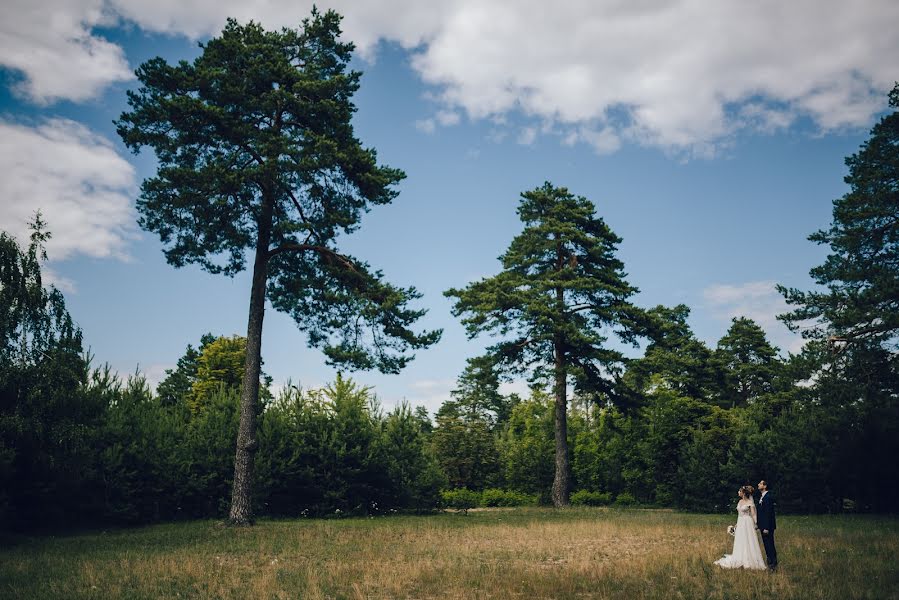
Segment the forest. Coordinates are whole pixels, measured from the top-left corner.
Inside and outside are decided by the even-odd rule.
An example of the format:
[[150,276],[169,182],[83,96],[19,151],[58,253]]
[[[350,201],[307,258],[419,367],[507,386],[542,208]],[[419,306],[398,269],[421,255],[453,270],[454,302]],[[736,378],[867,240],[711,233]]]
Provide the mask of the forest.
[[[830,253],[822,265],[808,265],[817,287],[809,291],[779,288],[792,310],[779,318],[806,340],[796,355],[774,347],[756,321],[739,316],[713,347],[696,337],[689,325],[690,306],[639,306],[616,249],[621,240],[587,199],[551,182],[520,194],[521,233],[510,242],[496,275],[445,292],[470,337],[497,335],[484,354],[471,357],[453,392],[433,415],[421,406],[382,407],[376,390],[358,384],[343,369],[400,373],[412,349],[422,352],[439,341],[440,331],[412,331],[422,312],[407,307],[420,293],[385,282],[379,271],[337,249],[338,234],[352,232],[369,206],[391,202],[404,172],[378,164],[374,151],[363,147],[349,125],[360,73],[347,70],[352,46],[338,41],[338,15],[315,12],[300,31],[271,32],[232,21],[194,63],[149,60],[137,72],[140,85],[116,126],[129,149],[151,148],[159,161],[158,174],[144,182],[137,204],[143,229],[158,234],[171,265],[197,264],[212,274],[232,275],[249,265],[254,273],[247,335],[201,331],[154,390],[141,372],[122,377],[89,353],[62,296],[41,274],[51,233],[38,212],[28,242],[0,233],[0,528],[30,530],[212,518],[243,524],[258,516],[331,517],[534,504],[673,507],[700,512],[732,512],[738,486],[766,479],[785,513],[895,512],[899,481],[899,169],[899,83],[890,94],[890,106],[859,151],[846,159],[848,193],[833,201],[832,224],[808,237]],[[262,362],[262,307],[266,301],[290,316],[342,374],[323,388],[273,387]],[[528,379],[529,394],[502,394],[503,381]],[[609,341],[613,336],[638,352],[631,357]]]

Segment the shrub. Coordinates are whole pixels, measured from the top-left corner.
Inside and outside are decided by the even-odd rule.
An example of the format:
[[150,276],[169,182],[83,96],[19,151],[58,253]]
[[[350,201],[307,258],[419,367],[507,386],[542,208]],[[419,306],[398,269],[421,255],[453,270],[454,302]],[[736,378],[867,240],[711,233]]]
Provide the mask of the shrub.
[[620,506],[631,506],[637,504],[637,500],[631,493],[627,492],[621,492],[617,497],[615,501],[615,505]]
[[570,501],[572,505],[587,506],[603,506],[611,504],[612,500],[612,495],[608,492],[593,492],[586,490],[580,490],[571,495]]
[[484,490],[481,495],[480,506],[487,507],[498,507],[525,506],[537,504],[537,496],[511,490],[506,490],[493,488]]
[[466,488],[457,488],[459,489],[445,490],[441,491],[441,499],[444,507],[452,508],[467,512],[467,510],[476,506],[480,503],[480,494]]

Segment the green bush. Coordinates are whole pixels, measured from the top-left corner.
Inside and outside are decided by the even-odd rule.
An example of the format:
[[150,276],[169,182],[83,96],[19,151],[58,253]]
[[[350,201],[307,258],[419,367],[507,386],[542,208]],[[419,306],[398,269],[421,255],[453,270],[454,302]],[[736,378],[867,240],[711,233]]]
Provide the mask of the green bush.
[[632,506],[637,504],[637,500],[631,493],[627,492],[622,492],[616,497],[615,501],[615,505],[620,506]]
[[612,497],[610,493],[606,492],[593,492],[586,490],[580,490],[571,495],[570,499],[571,505],[584,506],[604,506],[612,503]]
[[442,505],[447,508],[452,508],[464,511],[479,505],[481,498],[479,493],[465,488],[460,488],[456,489],[446,490],[441,491],[441,497]]
[[517,491],[493,488],[484,490],[481,494],[480,506],[487,507],[503,507],[536,505],[538,499],[536,495],[530,495]]

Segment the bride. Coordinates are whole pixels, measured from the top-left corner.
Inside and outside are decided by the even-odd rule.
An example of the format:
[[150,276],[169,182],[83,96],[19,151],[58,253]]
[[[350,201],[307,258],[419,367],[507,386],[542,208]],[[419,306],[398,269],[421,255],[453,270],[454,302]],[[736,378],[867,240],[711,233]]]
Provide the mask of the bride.
[[737,505],[738,519],[734,534],[734,542],[732,554],[726,555],[714,563],[725,568],[767,569],[767,566],[763,558],[756,532],[756,509],[752,494],[754,490],[751,486],[747,485],[740,488],[738,492],[740,499]]

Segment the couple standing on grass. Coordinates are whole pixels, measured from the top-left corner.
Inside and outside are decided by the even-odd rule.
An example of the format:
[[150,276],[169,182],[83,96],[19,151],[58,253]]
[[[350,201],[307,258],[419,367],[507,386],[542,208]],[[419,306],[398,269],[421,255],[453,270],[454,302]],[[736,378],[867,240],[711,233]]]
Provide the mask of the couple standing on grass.
[[[733,532],[734,542],[732,554],[726,555],[714,563],[724,568],[739,568],[776,570],[778,562],[774,539],[774,532],[776,527],[775,512],[775,499],[768,489],[767,483],[763,480],[757,484],[761,495],[757,508],[753,497],[754,489],[749,485],[742,486],[738,493],[740,499],[737,504],[738,520]],[[756,529],[761,532],[767,558],[767,566],[763,558],[757,537]]]

